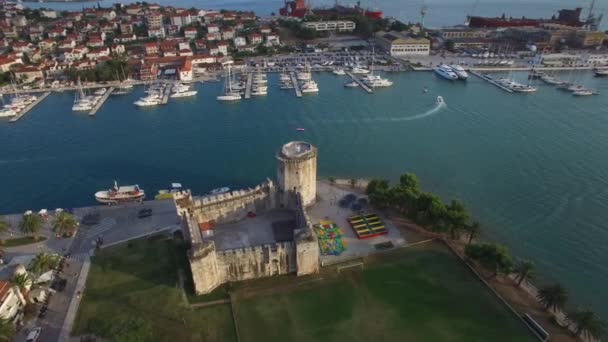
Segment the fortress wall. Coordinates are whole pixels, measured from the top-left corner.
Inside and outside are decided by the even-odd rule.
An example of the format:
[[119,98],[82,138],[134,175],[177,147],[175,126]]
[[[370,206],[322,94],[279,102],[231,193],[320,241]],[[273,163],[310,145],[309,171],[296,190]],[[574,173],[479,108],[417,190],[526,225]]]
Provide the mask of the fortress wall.
[[267,244],[258,246],[221,251],[216,252],[217,256],[217,262],[222,282],[237,281],[284,274],[291,273],[296,271],[296,266],[295,249],[292,242],[282,242],[284,243]]
[[294,241],[296,248],[296,254],[297,274],[298,276],[318,273],[320,268],[320,251],[317,238],[312,228],[312,223],[305,209],[305,208],[302,196],[299,192],[296,196],[296,206],[295,210],[296,222],[296,226],[299,229],[294,230]]

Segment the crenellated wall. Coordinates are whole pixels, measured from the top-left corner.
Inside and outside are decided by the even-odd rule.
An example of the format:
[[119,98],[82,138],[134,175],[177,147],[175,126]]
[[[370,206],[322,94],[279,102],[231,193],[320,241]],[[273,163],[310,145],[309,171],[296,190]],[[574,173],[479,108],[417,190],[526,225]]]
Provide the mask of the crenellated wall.
[[218,267],[221,270],[220,275],[224,281],[238,281],[291,273],[295,272],[297,267],[296,262],[294,243],[290,242],[268,244],[239,249],[226,250],[216,252]]

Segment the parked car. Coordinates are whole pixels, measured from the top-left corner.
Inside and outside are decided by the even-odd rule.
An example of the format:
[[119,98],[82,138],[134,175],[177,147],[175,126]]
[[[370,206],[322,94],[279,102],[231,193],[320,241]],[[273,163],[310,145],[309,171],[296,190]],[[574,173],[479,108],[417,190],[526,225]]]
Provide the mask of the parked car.
[[31,330],[27,336],[26,341],[27,342],[35,342],[39,339],[41,331],[41,327],[36,327]]
[[150,208],[143,208],[145,209],[140,209],[138,212],[138,218],[143,218],[148,217],[152,215],[152,209]]

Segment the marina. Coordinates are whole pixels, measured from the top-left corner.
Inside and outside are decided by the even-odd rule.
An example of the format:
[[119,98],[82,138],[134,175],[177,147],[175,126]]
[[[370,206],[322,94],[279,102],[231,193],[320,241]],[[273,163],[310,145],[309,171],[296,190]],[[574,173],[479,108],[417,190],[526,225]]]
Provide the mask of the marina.
[[373,90],[353,73],[350,71],[345,71],[346,75],[347,75],[355,82],[359,85],[359,87],[368,93],[373,93]]
[[39,96],[38,96],[36,100],[24,108],[9,120],[11,122],[15,122],[19,120],[20,119],[42,101],[52,93],[50,92],[46,92]]
[[162,95],[161,98],[160,104],[167,104],[170,96],[173,85],[173,83],[168,83],[161,92]]
[[97,101],[97,102],[93,108],[89,113],[88,115],[93,117],[109,97],[114,90],[115,89],[114,87],[110,87],[104,94],[101,99]]

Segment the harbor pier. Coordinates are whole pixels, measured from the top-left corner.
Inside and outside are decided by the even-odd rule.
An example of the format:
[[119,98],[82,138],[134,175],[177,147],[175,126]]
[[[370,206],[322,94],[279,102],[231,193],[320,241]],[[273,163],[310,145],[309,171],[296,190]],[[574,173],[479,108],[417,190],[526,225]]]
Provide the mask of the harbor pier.
[[290,72],[291,80],[294,87],[295,93],[297,97],[302,97],[302,93],[300,87],[300,85],[297,79],[295,72]]
[[22,110],[14,116],[8,121],[12,122],[16,122],[38,104],[44,100],[45,98],[49,96],[51,92],[45,92],[44,94],[40,95],[37,99]]
[[354,81],[358,84],[360,88],[361,88],[368,93],[373,93],[373,90],[369,87],[354,74],[352,72],[348,71],[346,71],[346,74]]
[[163,91],[162,95],[161,104],[167,104],[170,96],[173,85],[173,83],[169,83],[165,88]]
[[101,107],[109,97],[114,90],[115,89],[114,87],[110,87],[105,93],[102,97],[95,105],[88,115],[90,116],[94,116],[96,113]]
[[244,94],[245,99],[249,99],[251,97],[252,83],[253,79],[253,75],[250,71],[247,75],[247,78],[245,92],[245,96]]
[[512,93],[514,91],[502,85],[490,78],[478,72],[471,70],[469,70],[469,72],[478,77],[508,92]]

